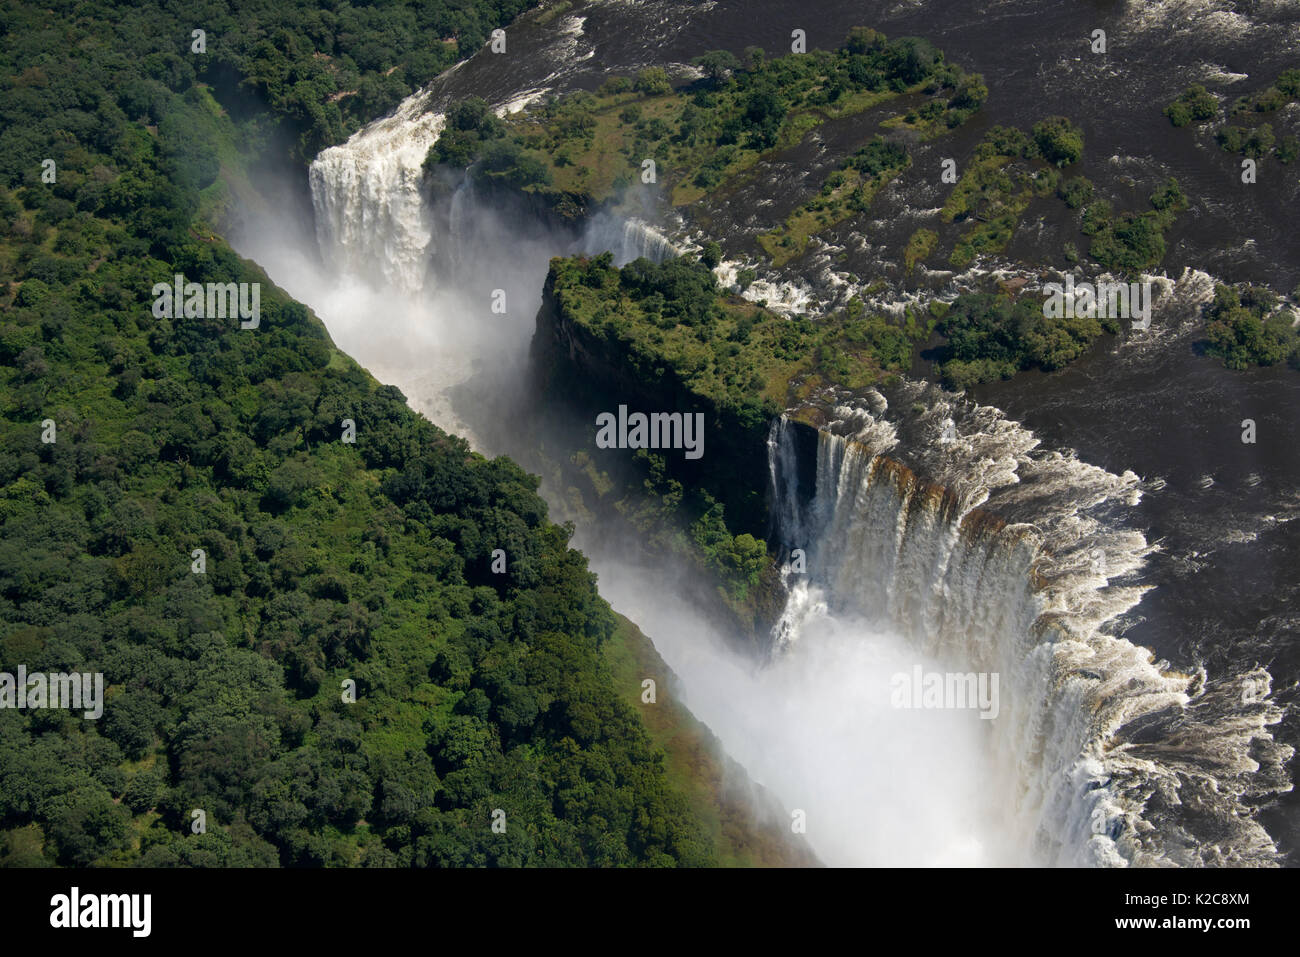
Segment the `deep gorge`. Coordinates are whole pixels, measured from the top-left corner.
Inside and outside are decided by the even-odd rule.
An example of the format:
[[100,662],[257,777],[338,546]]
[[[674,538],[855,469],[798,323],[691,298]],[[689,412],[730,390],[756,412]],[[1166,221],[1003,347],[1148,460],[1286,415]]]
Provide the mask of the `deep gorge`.
[[[879,390],[825,395],[775,428],[772,416],[738,427],[673,384],[632,378],[613,343],[588,340],[558,317],[544,294],[549,256],[614,250],[617,261],[668,251],[644,226],[609,218],[557,228],[548,211],[455,183],[431,204],[409,161],[383,142],[424,126],[410,154],[416,162],[437,116],[426,103],[417,114],[317,163],[312,179],[378,152],[378,191],[346,201],[317,183],[316,202],[332,210],[321,250],[346,274],[376,263],[389,283],[388,308],[408,293],[423,290],[468,318],[466,326],[436,322],[419,334],[420,308],[410,311],[411,332],[392,339],[395,348],[425,341],[440,355],[469,344],[440,374],[416,373],[412,404],[536,468],[554,508],[587,515],[576,538],[602,572],[602,588],[641,623],[691,683],[684,661],[721,676],[736,664],[678,641],[671,631],[729,630],[764,659],[776,618],[778,641],[795,648],[803,630],[852,657],[845,631],[876,635],[881,656],[899,652],[960,659],[951,666],[1002,668],[1012,695],[1036,692],[1009,707],[993,740],[964,739],[970,728],[948,730],[986,765],[957,764],[964,781],[961,800],[993,841],[965,845],[975,862],[995,844],[1015,859],[1065,863],[1269,863],[1277,851],[1248,808],[1287,788],[1283,766],[1291,749],[1271,736],[1282,710],[1268,696],[1245,700],[1242,688],[1270,685],[1268,670],[1252,662],[1221,664],[1213,676],[1195,662],[1171,666],[1123,637],[1150,586],[1142,580],[1154,548],[1125,518],[1154,487],[1121,464],[1090,466],[1062,444],[1042,448],[1038,435],[991,409],[907,380]],[[792,550],[820,537],[828,543],[807,581],[766,582],[767,594],[781,596],[750,617],[716,607],[686,629],[645,593],[690,594],[707,605],[709,588],[678,566],[646,566],[606,540],[599,513],[570,498],[571,456],[589,437],[595,415],[631,398],[649,408],[706,410],[717,427],[710,448],[729,445],[738,462],[683,474],[726,501],[733,529],[763,537],[779,570]],[[792,760],[783,768],[743,739],[763,724],[757,716],[740,717],[697,693],[691,704],[763,784],[819,771]],[[549,386],[572,410],[540,458],[531,443],[544,429],[512,430],[537,415],[534,386]],[[503,277],[512,303],[538,303],[490,328],[482,320],[486,295]],[[1202,277],[1174,280],[1170,316],[1197,301]],[[338,214],[350,208],[358,223],[388,224],[339,244]],[[905,853],[868,826],[860,834],[866,852]],[[379,349],[366,364],[399,373],[404,363]],[[640,472],[610,469],[617,487],[642,482]],[[510,250],[511,269],[496,266],[488,250]],[[598,499],[601,476],[578,478]],[[433,272],[409,271],[428,252]],[[1002,761],[996,787],[978,787]],[[513,402],[520,381],[535,401]],[[758,680],[781,681],[780,662]],[[1198,834],[1219,835],[1211,848]]]

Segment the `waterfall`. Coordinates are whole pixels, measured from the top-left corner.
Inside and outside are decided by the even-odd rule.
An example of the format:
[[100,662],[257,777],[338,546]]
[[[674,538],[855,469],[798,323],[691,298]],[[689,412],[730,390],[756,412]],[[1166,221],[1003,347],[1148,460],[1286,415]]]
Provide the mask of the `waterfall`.
[[623,224],[622,244],[618,260],[621,265],[639,258],[646,258],[658,263],[679,254],[679,250],[670,239],[641,219],[629,218]]
[[1267,728],[1281,720],[1265,669],[1210,680],[1203,670],[1183,674],[1113,632],[1143,595],[1139,573],[1152,548],[1141,533],[1123,527],[1119,517],[1141,494],[1137,475],[1115,475],[1065,454],[1040,450],[1036,436],[988,407],[981,407],[926,384],[904,382],[891,402],[879,391],[834,409],[832,423],[817,432],[816,488],[801,490],[795,427],[785,416],[775,422],[768,442],[773,514],[781,546],[807,552],[806,575],[786,570],[789,600],[773,635],[778,651],[800,641],[810,622],[827,616],[856,618],[899,634],[918,654],[956,671],[999,674],[1002,704],[986,738],[997,801],[1025,837],[1027,857],[1046,864],[1272,864],[1276,846],[1249,812],[1249,799],[1290,789],[1282,768],[1292,749],[1275,741]]
[[[758,676],[734,674],[732,698],[691,700],[756,777],[816,820],[839,822],[817,851],[836,863],[986,860],[988,845],[1024,841],[1014,859],[1063,864],[1276,864],[1277,849],[1250,809],[1288,786],[1283,766],[1291,753],[1268,730],[1281,719],[1267,670],[1211,676],[1195,664],[1180,672],[1122,636],[1144,590],[1140,571],[1154,547],[1123,518],[1142,493],[1142,482],[1039,447],[1037,436],[997,413],[926,385],[903,382],[889,396],[874,391],[836,406],[817,440],[815,469],[802,472],[792,422],[778,420],[769,441],[772,510],[781,546],[806,552],[806,573],[787,569],[788,601],[774,637],[787,662]],[[430,210],[422,185],[421,165],[445,120],[418,94],[399,110],[318,156],[310,171],[319,250],[329,270],[303,289],[340,344],[439,423],[466,433],[448,391],[493,368],[503,380],[515,368],[502,355],[524,357],[548,256],[565,250],[507,215],[485,216],[466,183]],[[911,713],[894,713],[877,671],[897,654],[953,672],[999,674],[1001,703],[996,718],[917,729]],[[620,262],[673,255],[678,247],[643,220],[605,211],[593,218],[574,245],[589,253],[612,250]],[[986,794],[1000,814],[977,851],[960,851],[963,822],[949,812]],[[865,753],[911,780],[878,790]],[[655,639],[688,663],[699,641],[676,641],[667,626]],[[447,281],[429,282],[436,238],[441,241]],[[501,285],[509,294],[509,315],[491,313],[488,294]],[[935,791],[935,781],[949,790],[923,814],[913,810]],[[799,657],[793,650],[832,639],[825,654]],[[807,723],[769,713],[777,700]],[[882,820],[858,820],[857,807],[878,808]],[[907,836],[894,834],[903,819],[915,825]],[[870,648],[850,647],[862,635],[872,635]],[[706,666],[716,672],[729,665],[721,656]],[[707,674],[682,670],[707,687]]]
[[448,228],[449,240],[447,249],[449,262],[453,267],[462,265],[462,255],[463,243],[458,241],[464,237],[467,227],[468,207],[472,208],[474,201],[474,177],[466,176],[453,192],[448,215]]
[[584,229],[578,246],[583,254],[592,255],[608,251],[613,252],[615,265],[621,266],[643,256],[657,263],[678,255],[683,251],[665,234],[637,216],[624,216],[613,210],[602,210],[590,218]]
[[326,262],[337,274],[368,277],[407,293],[421,290],[433,247],[433,230],[421,188],[423,160],[444,127],[444,114],[430,111],[427,97],[417,94],[404,101],[395,113],[360,130],[345,143],[322,151],[309,168],[319,247]]
[[[416,94],[404,101],[395,113],[362,129],[343,144],[323,151],[310,166],[310,180],[319,249],[326,263],[338,276],[365,277],[369,282],[412,295],[424,289],[437,248],[439,221],[447,230],[444,254],[448,268],[463,266],[462,241],[473,241],[471,219],[475,201],[472,178],[467,177],[453,190],[442,220],[438,219],[424,192],[422,163],[445,125],[444,113],[432,111],[428,95]],[[682,252],[669,237],[640,218],[603,209],[587,223],[573,251],[594,254],[611,250],[619,266],[642,256],[658,262]],[[565,251],[555,248],[546,256]]]

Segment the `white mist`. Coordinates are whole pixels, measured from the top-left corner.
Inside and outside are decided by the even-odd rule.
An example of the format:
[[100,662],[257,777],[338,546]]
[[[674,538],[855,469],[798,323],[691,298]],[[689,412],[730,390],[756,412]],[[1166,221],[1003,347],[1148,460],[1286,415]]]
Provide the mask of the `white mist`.
[[[727,647],[682,596],[676,569],[629,566],[626,550],[581,527],[574,543],[588,554],[605,598],[644,629],[681,681],[686,705],[717,734],[723,746],[775,799],[787,825],[794,810],[806,812],[808,842],[824,862],[837,865],[1005,865],[1044,863],[1124,863],[1110,838],[1094,832],[1093,817],[1103,804],[1104,825],[1141,814],[1141,807],[1121,807],[1100,785],[1121,773],[1127,781],[1165,778],[1175,788],[1174,770],[1109,750],[1110,734],[1133,715],[1186,704],[1190,677],[1165,673],[1143,650],[1099,632],[1099,625],[1135,605],[1142,589],[1107,584],[1138,567],[1148,547],[1139,533],[1111,534],[1083,513],[1095,503],[1128,495],[1136,482],[1056,456],[1033,457],[1034,436],[977,409],[953,442],[934,444],[928,473],[960,492],[964,508],[982,501],[993,487],[1074,491],[1035,512],[1060,538],[1048,595],[1027,595],[1029,558],[1010,548],[990,555],[960,546],[954,529],[921,514],[928,526],[891,530],[905,516],[884,486],[864,479],[866,463],[843,458],[841,442],[824,439],[819,455],[820,498],[834,508],[816,528],[831,557],[820,577],[798,584],[786,616],[791,643],[768,665]],[[286,209],[251,214],[235,245],[323,319],[336,343],[381,380],[399,386],[416,409],[490,455],[526,449],[533,437],[511,435],[506,421],[500,448],[490,448],[465,425],[485,395],[519,396],[549,256],[574,251],[574,240],[499,213],[464,189],[452,196],[445,221],[422,206],[419,166],[442,121],[404,106],[397,116],[374,125],[318,159],[311,172],[324,256],[316,255],[317,238]],[[981,721],[978,711],[892,708],[889,679],[918,665],[937,672],[998,671],[1003,708],[997,721]],[[595,221],[577,248],[615,251],[618,261],[670,248],[641,222]],[[1251,715],[1226,738],[1206,728],[1205,747],[1246,753],[1276,709]],[[1069,643],[1042,643],[1029,627],[1044,610],[1073,620]],[[1080,558],[1101,550],[1109,564],[1097,575]],[[489,308],[496,289],[507,294],[504,315]],[[888,432],[888,424],[865,417],[863,429]],[[430,282],[434,254],[443,266],[443,278]],[[1246,818],[1247,840],[1264,842]]]
[[[717,734],[724,748],[776,800],[787,824],[796,809],[806,813],[808,842],[822,861],[834,865],[977,865],[1017,863],[991,803],[983,724],[976,711],[899,710],[890,706],[890,677],[919,663],[941,670],[894,636],[856,620],[831,617],[814,599],[796,646],[767,666],[725,645],[698,613],[681,601],[672,570],[628,566],[619,550],[581,535],[574,541],[589,557],[605,598],[644,629],[683,684],[686,705]],[[493,455],[510,449],[483,449],[454,406],[455,388],[481,376],[503,389],[517,387],[534,326],[549,258],[571,243],[567,237],[525,237],[462,189],[451,201],[455,236],[430,235],[430,214],[419,209],[417,165],[440,123],[405,117],[404,124],[385,121],[321,156],[311,172],[324,256],[316,255],[316,237],[282,210],[249,211],[236,246],[324,321],[335,343],[381,380],[401,388],[414,408]],[[603,217],[592,223],[580,245],[591,251],[612,247],[618,260],[669,254],[673,247],[642,222]],[[451,282],[430,283],[427,265],[439,241],[456,267]],[[507,314],[493,315],[488,307],[493,288],[507,290]]]

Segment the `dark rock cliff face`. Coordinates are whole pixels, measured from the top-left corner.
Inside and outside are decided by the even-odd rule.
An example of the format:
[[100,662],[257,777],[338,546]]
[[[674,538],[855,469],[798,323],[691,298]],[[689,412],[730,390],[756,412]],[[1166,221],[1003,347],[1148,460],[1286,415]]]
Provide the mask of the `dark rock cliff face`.
[[685,484],[704,488],[725,505],[730,530],[765,537],[769,527],[767,440],[771,424],[770,417],[751,415],[716,403],[690,390],[668,366],[663,366],[654,382],[635,376],[622,342],[597,336],[565,315],[554,293],[553,275],[548,275],[533,344],[533,355],[539,364],[550,371],[552,385],[562,381],[565,388],[585,395],[591,401],[592,421],[597,412],[617,412],[618,405],[626,405],[629,411],[699,413],[704,414],[705,432],[703,455],[694,461],[676,453],[668,457],[672,476]]
[[[580,197],[523,191],[501,181],[488,178],[475,178],[471,181],[466,173],[448,173],[444,171],[426,176],[422,190],[426,207],[435,222],[435,235],[445,240],[439,246],[461,243],[490,242],[500,239],[487,234],[477,235],[475,230],[455,221],[454,213],[458,191],[467,190],[473,195],[471,207],[474,211],[491,210],[495,219],[510,225],[516,238],[558,242],[559,248],[578,240],[589,216],[598,211],[587,207]],[[434,267],[444,269],[453,268],[448,262],[438,262]]]
[[510,209],[518,215],[525,216],[554,230],[565,230],[577,235],[590,217],[596,214],[604,206],[596,203],[586,193],[564,192],[548,192],[544,193],[522,190],[509,183],[488,177],[477,177],[474,187],[477,194],[496,208]]
[[[743,421],[734,409],[724,408],[693,391],[666,367],[654,382],[635,374],[638,363],[629,361],[626,342],[601,336],[567,314],[554,287],[554,271],[548,276],[533,342],[533,357],[542,379],[537,386],[549,400],[567,406],[573,420],[584,424],[586,430],[569,436],[569,448],[586,453],[620,490],[614,499],[641,487],[644,476],[631,467],[629,450],[596,450],[594,440],[596,415],[626,405],[630,411],[703,412],[706,425],[706,454],[695,462],[673,452],[665,456],[669,475],[688,488],[702,488],[725,506],[727,525],[733,534],[747,532],[766,541],[770,562],[761,586],[750,595],[743,609],[730,608],[730,617],[749,636],[747,640],[764,648],[784,606],[785,590],[777,570],[790,547],[804,547],[807,543],[783,541],[777,523],[777,507],[802,509],[816,493],[819,439],[833,417],[830,408],[812,403],[791,414],[785,428],[787,442],[792,442],[796,481],[780,491],[791,500],[776,503],[769,458],[772,418]],[[905,498],[909,509],[935,508],[945,522],[960,520],[963,537],[973,540],[997,533],[1007,522],[994,513],[978,507],[961,516],[954,491],[931,481],[905,456],[882,457],[876,467],[883,480],[911,490]]]
[[[602,496],[611,501],[642,487],[644,475],[631,464],[632,450],[597,450],[594,440],[596,415],[627,406],[629,411],[703,413],[705,426],[704,453],[698,460],[688,460],[680,451],[670,450],[664,456],[667,475],[687,488],[701,488],[724,505],[727,525],[732,534],[748,533],[765,540],[770,530],[770,486],[767,443],[771,420],[742,421],[735,411],[721,407],[690,390],[667,368],[655,382],[634,376],[623,352],[625,343],[598,337],[566,315],[555,294],[553,270],[547,279],[532,346],[532,356],[544,404],[565,409],[563,418],[578,424],[559,436],[542,424],[538,429],[548,447],[549,464],[565,469],[564,481],[580,488],[591,485],[572,466],[573,456],[582,453],[615,482],[616,493]],[[775,562],[779,555],[769,547],[770,560],[758,587],[739,603],[719,595],[711,575],[690,575],[688,584],[729,630],[746,644],[765,651],[771,629],[784,607],[784,592]],[[593,512],[602,523],[621,521],[615,509],[597,504]],[[815,467],[815,429],[806,427],[813,436],[811,464]],[[700,556],[686,554],[687,565]]]

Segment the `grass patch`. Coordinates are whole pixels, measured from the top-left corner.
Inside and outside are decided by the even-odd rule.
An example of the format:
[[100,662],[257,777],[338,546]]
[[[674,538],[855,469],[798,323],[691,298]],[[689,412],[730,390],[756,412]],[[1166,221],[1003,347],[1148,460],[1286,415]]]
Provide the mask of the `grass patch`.
[[[652,642],[632,622],[620,615],[613,635],[602,647],[617,693],[638,713],[654,747],[663,751],[666,776],[671,785],[685,796],[690,808],[712,835],[717,866],[808,866],[817,863],[810,850],[774,823],[765,825],[756,821],[762,812],[753,808],[734,786],[744,770],[725,757],[715,736],[679,701],[679,682],[656,651]],[[642,702],[644,679],[655,680],[656,703]]]
[[905,253],[905,261],[906,269],[910,273],[918,263],[926,259],[932,254],[938,243],[938,234],[932,230],[921,228],[913,233],[908,242]]

